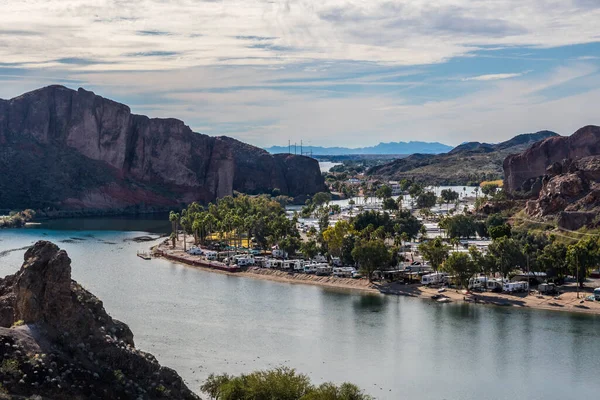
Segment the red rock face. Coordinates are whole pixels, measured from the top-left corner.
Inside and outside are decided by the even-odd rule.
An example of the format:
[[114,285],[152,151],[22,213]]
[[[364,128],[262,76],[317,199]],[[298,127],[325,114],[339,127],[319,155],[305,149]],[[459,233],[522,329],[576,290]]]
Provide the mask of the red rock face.
[[536,143],[523,153],[509,156],[505,160],[503,165],[504,171],[504,188],[510,192],[517,191],[528,179],[540,177],[546,174],[546,169],[554,163],[561,162],[566,159],[576,160],[587,156],[600,155],[600,127],[596,126],[587,126],[582,128],[569,137],[552,137],[540,142]]
[[[231,194],[234,190],[253,194],[267,192],[277,188],[284,194],[291,196],[310,195],[326,189],[317,161],[303,156],[271,155],[263,150],[227,137],[212,137],[192,132],[183,122],[175,119],[155,119],[133,114],[127,106],[108,100],[82,89],[75,91],[59,86],[52,86],[28,93],[8,101],[0,100],[0,143],[16,152],[28,152],[24,143],[36,143],[33,148],[47,152],[66,149],[102,164],[101,169],[113,178],[100,184],[90,184],[64,196],[54,193],[46,197],[59,198],[55,205],[59,208],[87,208],[110,209],[140,204],[148,206],[161,206],[197,201],[206,202]],[[77,176],[70,172],[68,178],[77,186]],[[6,204],[0,204],[0,209],[14,207]],[[0,196],[0,203],[10,201]],[[30,205],[20,203],[21,209]]]

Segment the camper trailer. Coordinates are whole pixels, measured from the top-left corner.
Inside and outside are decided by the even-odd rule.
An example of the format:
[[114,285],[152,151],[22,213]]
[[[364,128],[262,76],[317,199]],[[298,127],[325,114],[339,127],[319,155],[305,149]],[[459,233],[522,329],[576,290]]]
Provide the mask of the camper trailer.
[[528,290],[528,283],[526,282],[507,282],[503,284],[503,292],[509,293],[513,293],[524,292]]
[[327,258],[321,254],[319,254],[314,257],[313,261],[317,263],[327,263]]
[[332,272],[333,268],[326,264],[319,264],[316,268],[316,270],[315,275],[320,276],[328,276],[332,274]]
[[486,287],[488,291],[497,292],[499,292],[498,293],[503,291],[503,281],[500,279],[488,279],[486,283]]
[[593,293],[594,295],[594,297],[596,301],[600,301],[600,288],[595,288]]
[[339,257],[333,257],[331,261],[331,265],[335,267],[342,267],[343,264],[342,263]]
[[218,254],[218,252],[214,251],[206,251],[205,254],[207,260],[213,261],[217,260]]
[[487,289],[487,285],[488,277],[484,276],[479,276],[475,277],[469,278],[468,289],[472,290],[473,289]]
[[333,276],[343,278],[352,278],[354,273],[356,272],[354,268],[350,267],[336,267],[334,268],[333,269]]
[[555,284],[553,283],[542,283],[538,285],[538,291],[542,294],[553,295],[557,293],[557,289]]
[[275,259],[268,259],[265,266],[270,269],[281,269],[283,265],[283,261]]
[[310,264],[306,264],[303,268],[304,273],[309,274],[315,274],[317,269],[317,266],[320,264],[312,263],[308,263]]
[[422,285],[435,285],[442,284],[447,282],[447,274],[445,273],[436,272],[436,273],[429,274],[422,276],[421,281]]

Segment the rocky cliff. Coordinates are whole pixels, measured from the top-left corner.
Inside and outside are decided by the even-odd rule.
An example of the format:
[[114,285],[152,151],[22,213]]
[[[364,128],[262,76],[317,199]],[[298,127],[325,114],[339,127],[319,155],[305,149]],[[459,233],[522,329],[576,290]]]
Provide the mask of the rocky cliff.
[[512,193],[516,192],[529,193],[535,197],[541,188],[540,183],[540,178],[546,174],[547,168],[556,163],[561,163],[565,160],[574,160],[589,156],[600,155],[600,126],[587,126],[580,129],[572,135],[567,137],[552,137],[534,144],[525,151],[519,154],[508,156],[503,162],[504,176],[504,189]]
[[566,159],[561,163],[556,162],[547,169],[546,174],[540,181],[540,189],[536,199],[528,200],[526,210],[530,216],[539,218],[556,217],[559,226],[566,229],[575,230],[585,226],[595,225],[599,222],[598,217],[600,210],[600,156],[589,156],[574,160]]
[[40,241],[26,252],[24,264],[17,273],[0,280],[0,398],[23,398],[34,395],[47,399],[147,399],[162,398],[196,400],[197,396],[189,390],[175,371],[161,366],[152,355],[138,350],[134,346],[133,335],[127,325],[111,318],[103,308],[102,302],[71,279],[70,259],[66,253],[50,242]]
[[91,209],[106,210],[136,207],[141,209],[164,208],[193,201],[208,202],[237,191],[253,194],[267,192],[278,188],[282,194],[294,197],[326,190],[317,161],[307,157],[283,154],[271,155],[263,150],[227,137],[212,137],[192,132],[183,122],[175,119],[151,119],[145,116],[132,114],[129,107],[104,98],[82,89],[76,91],[60,86],[50,86],[10,100],[0,100],[0,177],[0,208],[24,208]]

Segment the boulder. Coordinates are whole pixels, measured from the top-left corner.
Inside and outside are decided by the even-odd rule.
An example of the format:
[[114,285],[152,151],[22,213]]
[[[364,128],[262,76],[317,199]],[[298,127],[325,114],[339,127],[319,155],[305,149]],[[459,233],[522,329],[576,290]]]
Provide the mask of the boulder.
[[49,399],[152,399],[159,398],[195,400],[199,397],[190,391],[176,372],[159,364],[154,357],[135,348],[131,331],[126,324],[111,318],[103,308],[102,302],[71,279],[71,261],[66,253],[51,242],[40,241],[26,252],[23,265],[17,273],[0,280],[0,356],[4,361],[0,373],[2,388],[0,395],[7,394],[15,398],[29,398],[34,395]]

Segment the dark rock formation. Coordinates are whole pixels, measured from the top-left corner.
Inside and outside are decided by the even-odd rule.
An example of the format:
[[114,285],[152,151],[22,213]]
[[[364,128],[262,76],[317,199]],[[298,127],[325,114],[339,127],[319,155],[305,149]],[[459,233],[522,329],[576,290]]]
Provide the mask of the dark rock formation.
[[227,137],[212,137],[192,132],[183,122],[175,119],[153,119],[131,113],[128,107],[81,89],[74,91],[61,86],[50,86],[7,101],[0,100],[0,173],[0,208],[26,208],[91,209],[110,210],[134,207],[149,209],[153,207],[164,208],[193,201],[208,202],[237,191],[253,194],[270,192],[277,187],[283,195],[293,196],[309,195],[326,189],[316,160],[301,156],[287,155],[273,156],[263,150]]
[[186,386],[176,372],[160,365],[153,356],[135,349],[132,332],[126,325],[111,318],[103,308],[102,302],[71,279],[70,260],[66,253],[50,242],[40,241],[25,253],[25,261],[19,272],[0,280],[0,354],[2,361],[0,368],[0,395],[21,396],[39,395],[48,399],[147,399],[160,398],[183,399],[199,399]]
[[558,216],[558,225],[566,229],[578,229],[585,225],[593,224],[600,208],[600,156],[590,156],[574,160],[568,158],[561,163],[553,163],[547,168],[546,174],[541,180],[542,186],[536,199],[527,201],[526,210],[530,216],[541,218]]
[[[600,126],[586,126],[568,137],[552,137],[535,144],[522,153],[509,156],[503,162],[504,176],[504,189],[510,192],[527,192],[531,190],[531,182],[547,174],[547,169],[557,163],[562,164],[563,160],[568,159],[574,160],[593,155],[600,155]],[[535,191],[531,195],[536,196]]]

